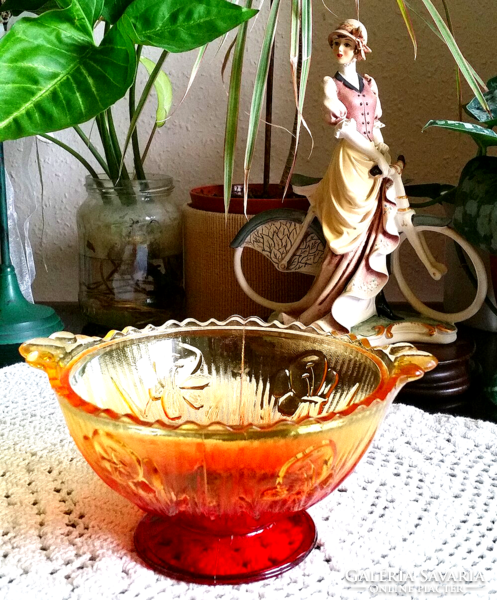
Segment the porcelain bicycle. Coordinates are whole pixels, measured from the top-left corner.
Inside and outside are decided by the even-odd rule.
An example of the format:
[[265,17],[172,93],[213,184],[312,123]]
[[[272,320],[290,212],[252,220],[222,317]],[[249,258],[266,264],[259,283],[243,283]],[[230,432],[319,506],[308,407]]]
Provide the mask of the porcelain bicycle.
[[[417,214],[409,202],[402,180],[403,158],[391,166],[387,175],[392,181],[397,207],[395,221],[400,237],[400,243],[392,255],[391,266],[392,273],[408,303],[422,315],[451,324],[463,321],[474,315],[483,304],[487,291],[487,277],[483,262],[474,247],[449,226],[450,219],[431,215]],[[261,296],[249,285],[243,271],[242,255],[245,249],[251,248],[263,254],[278,271],[318,275],[326,246],[321,226],[311,206],[307,212],[289,209],[268,210],[254,217],[243,226],[230,245],[235,249],[234,266],[237,281],[246,294],[258,304],[278,312],[289,312],[297,310],[306,303],[306,296],[296,302],[284,303],[275,302]],[[400,249],[405,239],[409,242],[423,265],[434,280],[440,280],[447,271],[447,267],[435,259],[424,236],[424,232],[433,232],[448,238],[461,247],[471,264],[477,283],[474,299],[468,307],[458,312],[448,313],[433,309],[415,295],[406,280],[400,258]],[[319,181],[307,178],[308,183]],[[298,176],[291,181],[298,180]]]

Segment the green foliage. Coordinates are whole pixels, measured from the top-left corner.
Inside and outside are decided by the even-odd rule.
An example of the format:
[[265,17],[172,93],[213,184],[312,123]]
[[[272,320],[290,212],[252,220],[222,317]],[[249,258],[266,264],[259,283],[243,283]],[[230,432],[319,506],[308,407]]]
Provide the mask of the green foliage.
[[453,222],[454,228],[473,245],[492,254],[497,254],[497,207],[495,191],[497,187],[497,157],[480,156],[469,161],[463,170],[455,194],[455,210]]
[[21,19],[3,39],[0,48],[2,59],[2,81],[0,85],[0,141],[63,129],[86,121],[105,110],[123,96],[133,80],[137,68],[133,43],[116,28],[112,28],[98,47],[93,40],[93,27],[101,9],[101,0],[74,0],[67,9],[47,12],[35,19],[27,18]]
[[104,5],[102,12],[102,17],[107,23],[115,24],[122,16],[127,7],[131,4],[133,0],[105,0]]
[[484,94],[489,112],[484,109],[477,97],[473,98],[465,107],[466,112],[480,121],[481,125],[461,121],[441,120],[430,120],[422,130],[432,127],[437,127],[454,131],[468,135],[474,140],[478,147],[478,154],[485,155],[489,146],[497,146],[497,134],[491,129],[497,126],[497,76],[488,81],[487,86],[489,91]]
[[470,135],[480,148],[484,151],[490,146],[497,146],[497,135],[495,132],[480,125],[464,122],[445,120],[430,120],[425,126],[423,130],[432,127],[437,127],[454,131]]
[[[233,171],[234,167],[236,141],[237,135],[239,112],[240,92],[242,76],[243,58],[247,34],[247,22],[240,27],[236,40],[232,65],[228,98],[228,108],[226,122],[224,152],[224,201],[225,211],[228,212],[231,195]],[[246,7],[251,7],[252,0],[246,0]]]
[[[270,63],[271,52],[273,48],[280,5],[280,0],[274,0],[271,7],[265,33],[259,62],[254,85],[249,119],[248,138],[246,149],[244,165],[244,207],[246,212],[247,207],[248,189],[248,180],[254,153],[257,134],[262,108]],[[226,194],[230,191],[225,189],[225,206],[226,204]]]
[[[251,18],[257,11],[236,5],[239,0],[8,0],[3,9],[19,14],[28,11],[40,14],[39,19],[21,19],[0,42],[0,54],[2,58],[2,80],[0,84],[0,140],[17,138],[36,133],[43,134],[91,119],[99,110],[98,127],[104,141],[106,158],[119,155],[118,149],[105,145],[111,137],[113,125],[110,110],[116,98],[124,95],[134,79],[142,45],[154,46],[173,53],[182,52],[201,47]],[[296,139],[298,144],[300,125],[305,125],[303,111],[312,45],[312,0],[292,0],[292,17],[290,55],[297,118]],[[277,7],[270,11],[254,95],[247,145],[245,171],[247,181],[254,149],[267,79],[270,50],[277,35],[277,8],[280,3],[276,0]],[[479,91],[480,79],[460,52],[450,31],[431,0],[421,0],[428,24],[443,41],[478,99],[483,108],[490,98]],[[225,183],[231,182],[238,124],[240,91],[238,83],[242,73],[243,49],[240,41],[236,68],[231,73],[236,78],[231,88],[226,125]],[[416,52],[416,39],[409,13],[411,7],[408,0],[396,0]],[[107,30],[101,46],[95,46],[90,30],[100,17],[107,23]],[[302,46],[301,86],[297,86],[296,74],[299,40]],[[467,110],[479,110],[475,103]],[[129,56],[133,46],[135,57]],[[130,115],[135,124],[138,117]],[[60,69],[60,78],[54,73]],[[488,141],[492,135],[481,138]]]
[[[291,145],[287,165],[291,166],[283,172],[286,180],[285,193],[289,184],[295,161],[299,140],[301,125],[307,128],[304,118],[303,111],[310,64],[312,44],[312,20],[313,0],[291,0],[292,20],[290,30],[290,62],[296,113],[294,133],[294,141]],[[247,185],[255,151],[257,135],[262,116],[261,107],[265,99],[265,92],[271,70],[268,66],[274,39],[279,39],[276,20],[280,4],[279,0],[266,4],[268,15],[265,29],[266,33],[261,50],[253,90],[253,96],[248,125],[244,169],[244,197],[247,198]],[[480,89],[482,82],[471,66],[462,54],[448,26],[431,0],[420,0],[420,4],[427,14],[421,17],[432,30],[443,42],[452,55],[458,68],[477,98],[485,105],[485,99]],[[229,200],[234,163],[236,139],[236,131],[240,124],[238,103],[240,98],[239,88],[235,81],[230,90],[225,127],[225,153],[224,162],[225,206]],[[414,47],[415,56],[418,44],[409,12],[415,12],[408,0],[396,0],[396,4],[399,9]],[[240,49],[237,57],[234,52],[233,59],[236,69],[232,69],[232,77],[239,78],[243,65],[239,61]],[[297,85],[297,66],[299,62],[299,41],[302,49],[299,79],[301,84]],[[269,145],[265,145],[265,165],[271,163]],[[224,72],[233,44],[228,50],[222,72]],[[247,36],[247,47],[251,43]],[[360,3],[356,0],[356,10]],[[246,52],[251,57],[252,53]]]
[[494,77],[487,82],[488,91],[483,94],[492,114],[491,116],[482,106],[477,98],[473,98],[465,107],[466,113],[481,122],[487,123],[488,121],[497,119],[497,77]]
[[215,39],[254,15],[257,11],[249,9],[243,9],[236,5],[225,1],[215,0],[169,0],[165,2],[157,2],[157,0],[134,0],[128,7],[122,17],[135,43],[158,47],[174,53],[183,52],[197,48]]
[[[492,254],[497,254],[497,206],[495,192],[497,188],[497,158],[486,156],[488,146],[497,146],[497,134],[491,129],[497,125],[497,76],[487,82],[488,91],[485,96],[491,115],[484,109],[478,99],[474,98],[466,107],[466,112],[479,120],[481,124],[444,120],[430,120],[424,128],[437,127],[469,135],[478,146],[478,156],[468,162],[462,171],[458,185],[445,195],[439,196],[438,201],[448,201],[455,206],[453,228],[476,247]],[[424,186],[418,186],[421,191]],[[429,192],[423,195],[429,196]]]
[[[172,104],[173,94],[172,85],[168,76],[161,70],[158,76],[154,83],[154,87],[157,95],[156,126],[160,128],[164,125]],[[153,74],[155,63],[149,59],[141,56],[140,61],[146,69],[150,77]]]
[[[44,134],[78,125],[96,117],[109,169],[115,178],[126,175],[121,163],[118,173],[115,168],[121,160],[110,107],[124,96],[135,80],[142,45],[162,48],[161,65],[169,52],[181,53],[203,46],[252,17],[258,11],[245,9],[224,0],[60,0],[10,0],[3,7],[18,12],[40,12],[39,17],[22,17],[0,41],[2,72],[0,84],[0,141],[16,139],[35,134]],[[161,118],[168,109],[170,90],[159,69],[154,69],[146,86],[147,94],[154,83],[159,91]],[[106,22],[105,32],[100,45],[95,42],[94,29],[99,19]],[[146,98],[141,98],[135,114],[129,114],[132,124],[128,137],[133,133],[135,125]],[[99,162],[94,148],[89,147]]]
[[[155,0],[135,0],[129,4],[123,16],[107,32],[99,46],[94,42],[93,27],[104,11],[104,0],[72,0],[66,9],[46,12],[37,18],[22,18],[0,42],[0,54],[2,58],[2,81],[0,85],[0,141],[54,131],[85,122],[108,108],[124,95],[134,80],[136,70],[135,43],[142,43],[182,52],[201,46],[251,17],[255,11],[248,11],[222,0],[208,0],[201,4],[192,0],[167,0],[158,4]],[[107,2],[107,9],[123,8],[123,2]],[[128,34],[130,26],[138,35],[138,39],[132,40]]]
[[48,10],[52,10],[60,7],[62,4],[54,0],[7,0],[2,6],[2,11],[8,11],[17,16],[25,12],[30,12],[36,14],[40,14]]

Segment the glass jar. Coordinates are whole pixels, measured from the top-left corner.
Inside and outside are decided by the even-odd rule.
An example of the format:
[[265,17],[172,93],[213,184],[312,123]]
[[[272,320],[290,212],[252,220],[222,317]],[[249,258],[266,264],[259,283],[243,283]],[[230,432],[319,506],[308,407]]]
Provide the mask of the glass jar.
[[79,299],[81,310],[91,322],[113,329],[121,329],[129,325],[142,327],[149,323],[160,324],[171,318],[184,319],[184,299],[181,210],[170,196],[174,188],[171,177],[154,177],[141,181],[122,181],[116,187],[110,179],[95,179],[88,176],[85,181],[88,196],[77,212],[77,220],[79,243]]

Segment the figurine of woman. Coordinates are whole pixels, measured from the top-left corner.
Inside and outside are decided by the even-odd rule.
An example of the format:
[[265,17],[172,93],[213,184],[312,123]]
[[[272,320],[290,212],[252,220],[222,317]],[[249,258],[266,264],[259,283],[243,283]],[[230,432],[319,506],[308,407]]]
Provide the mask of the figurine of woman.
[[[324,78],[325,121],[334,128],[334,135],[339,140],[324,178],[317,184],[298,188],[294,187],[294,191],[307,196],[322,226],[327,243],[327,249],[321,269],[307,297],[303,313],[283,315],[283,321],[298,320],[305,324],[319,322],[325,329],[346,330],[376,314],[375,299],[388,281],[386,256],[398,246],[399,238],[393,219],[396,211],[395,202],[388,199],[390,157],[382,136],[381,107],[376,84],[371,76],[357,74],[356,63],[364,59],[371,50],[367,45],[367,33],[363,23],[349,18],[330,34],[328,40],[339,69],[334,76]],[[381,169],[382,177],[373,177],[369,170],[376,165]]]

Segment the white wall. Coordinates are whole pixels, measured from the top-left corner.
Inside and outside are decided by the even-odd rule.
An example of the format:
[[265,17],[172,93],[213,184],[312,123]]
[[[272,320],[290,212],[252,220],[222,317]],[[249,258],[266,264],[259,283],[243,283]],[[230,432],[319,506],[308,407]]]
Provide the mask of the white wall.
[[[434,181],[455,183],[462,167],[475,151],[474,143],[454,133],[433,129],[421,134],[422,126],[431,118],[457,119],[454,66],[447,49],[419,19],[414,20],[419,43],[418,58],[414,62],[412,45],[395,2],[362,1],[360,17],[369,30],[369,44],[373,52],[359,68],[375,77],[378,84],[384,111],[384,136],[394,155],[401,153],[406,155],[408,164],[405,177],[418,183]],[[42,143],[38,143],[44,187],[42,200],[33,149],[30,162],[26,164],[25,142],[6,143],[7,164],[16,192],[16,205],[22,219],[36,207],[31,219],[31,239],[38,273],[33,287],[36,300],[72,301],[77,299],[78,268],[75,217],[77,208],[85,198],[83,167],[59,148]],[[218,43],[213,43],[205,58],[199,75],[189,96],[157,136],[147,168],[149,172],[165,173],[175,177],[177,197],[187,203],[189,189],[198,185],[222,182],[223,125],[226,107],[226,94],[220,74],[225,47],[217,53]],[[321,0],[314,0],[314,50],[305,111],[305,116],[314,136],[314,149],[311,159],[307,161],[310,145],[309,135],[303,133],[297,171],[313,175],[324,174],[334,142],[331,131],[322,121],[321,100],[321,82],[324,75],[333,75],[335,71],[327,41],[328,34],[341,19],[355,16],[355,2],[351,0],[326,0],[337,16],[328,13]],[[493,0],[453,0],[450,4],[457,39],[467,58],[485,80],[497,74],[495,43],[497,39],[497,3]],[[274,124],[291,129],[294,109],[288,62],[289,2],[283,2],[276,54],[277,60],[274,109]],[[183,94],[195,56],[191,53],[169,57],[164,66],[174,84],[176,104]],[[249,104],[254,70],[259,51],[262,27],[268,6],[265,1],[262,18],[254,25],[244,79],[245,83],[243,117]],[[282,128],[273,131],[274,154],[272,175],[274,180],[279,179],[289,143],[289,135]],[[153,101],[142,123],[143,139],[147,137],[154,110]],[[84,152],[82,145],[72,132],[62,132],[59,137]],[[262,171],[260,160],[256,160],[252,181],[260,179]],[[426,288],[424,292],[426,298],[438,297],[436,288]],[[236,178],[240,180],[242,156],[240,150]],[[466,102],[472,96],[465,84],[464,95]],[[29,194],[29,179],[33,185],[34,194]],[[243,129],[238,137],[244,141]]]

